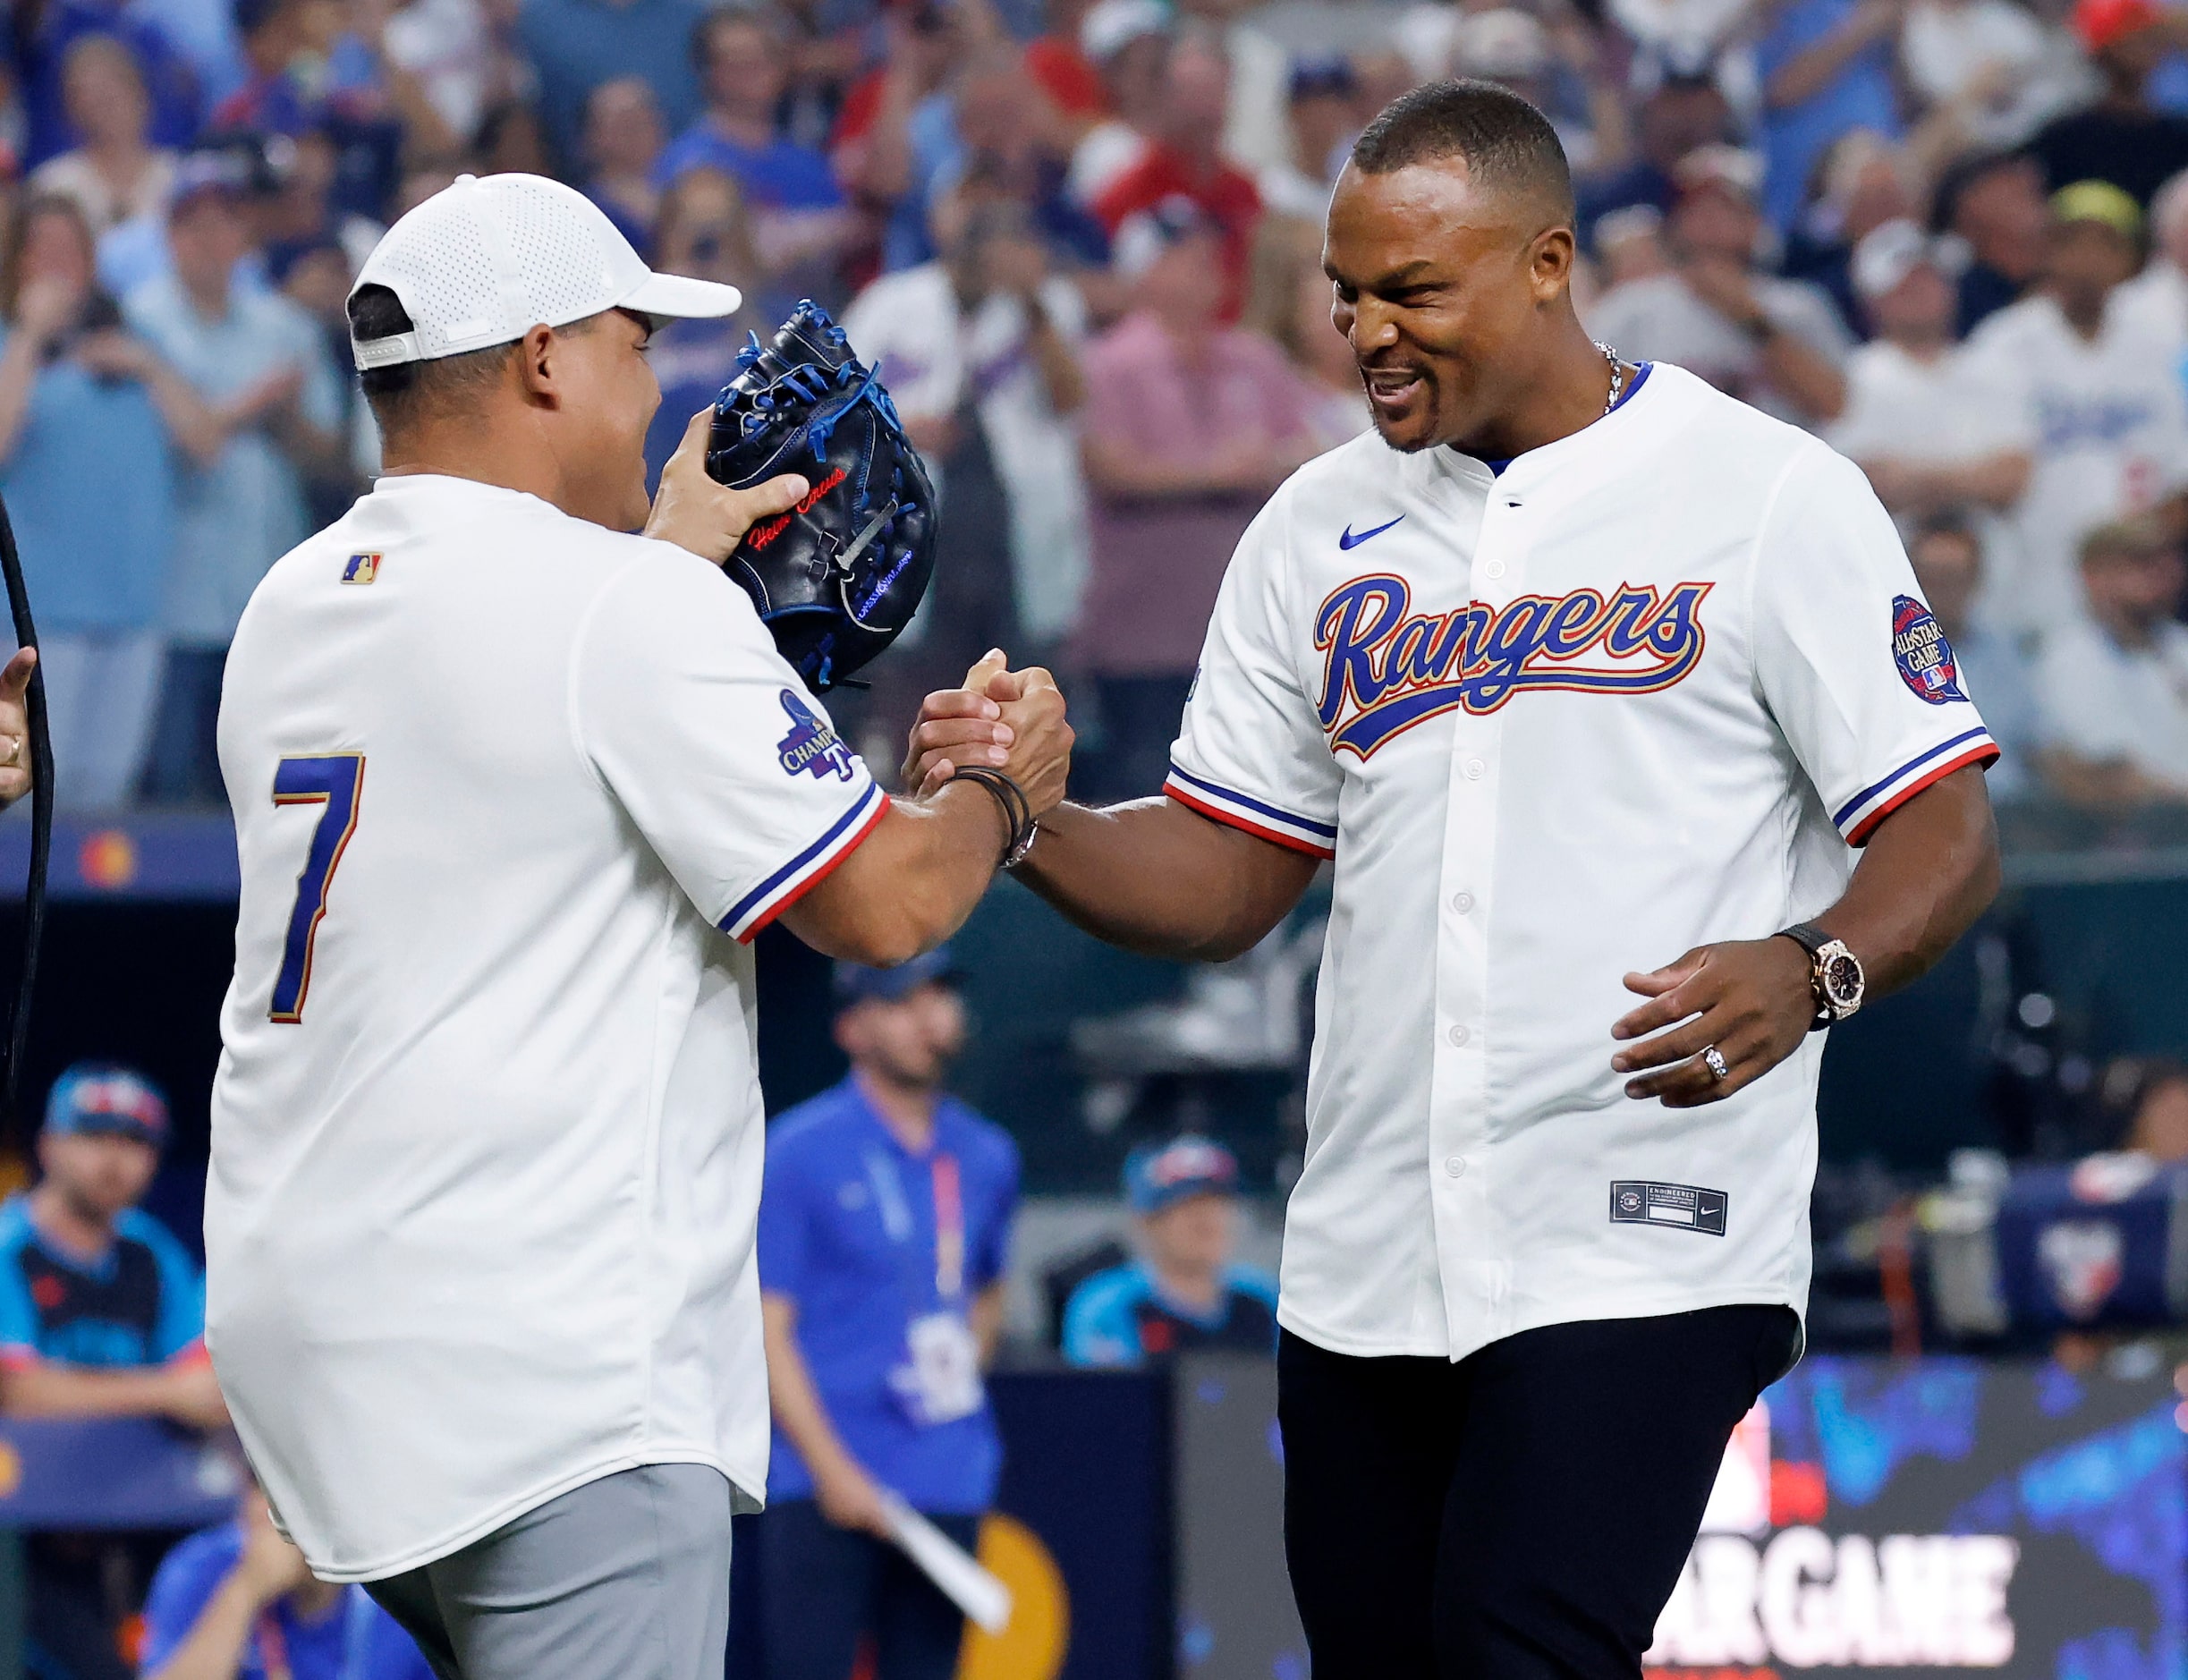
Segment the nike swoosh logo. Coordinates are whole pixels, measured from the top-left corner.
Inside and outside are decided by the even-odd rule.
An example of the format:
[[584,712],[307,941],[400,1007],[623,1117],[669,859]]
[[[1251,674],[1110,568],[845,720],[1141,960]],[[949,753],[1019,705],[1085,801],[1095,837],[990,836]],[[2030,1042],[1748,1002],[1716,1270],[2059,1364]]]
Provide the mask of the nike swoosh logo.
[[1340,536],[1339,544],[1341,550],[1349,551],[1373,538],[1392,528],[1405,517],[1403,513],[1386,523],[1361,532],[1355,535],[1348,525]]

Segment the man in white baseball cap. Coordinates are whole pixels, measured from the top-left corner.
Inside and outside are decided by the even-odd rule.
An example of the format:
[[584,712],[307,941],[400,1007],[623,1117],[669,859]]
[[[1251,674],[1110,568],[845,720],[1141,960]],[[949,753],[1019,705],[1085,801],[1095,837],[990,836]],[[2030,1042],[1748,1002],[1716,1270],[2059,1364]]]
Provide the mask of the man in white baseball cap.
[[[219,742],[242,864],[234,978],[224,1006],[206,1215],[209,1351],[250,1457],[281,1523],[322,1579],[360,1582],[414,1636],[443,1680],[718,1680],[725,1657],[730,1515],[764,1493],[770,1426],[754,1244],[762,1139],[751,936],[776,918],[826,955],[869,965],[900,963],[954,932],[989,883],[1005,839],[996,800],[976,785],[893,803],[844,743],[719,564],[755,520],[792,511],[808,489],[795,474],[734,492],[706,476],[707,412],[695,416],[649,509],[641,445],[660,395],[642,351],[656,320],[731,312],[734,288],[650,272],[596,207],[564,185],[515,174],[459,181],[398,221],[368,261],[349,302],[355,359],[384,438],[386,472],[346,516],[277,562],[245,611],[227,666]],[[995,758],[1042,811],[1060,799],[1070,737],[1055,690],[1004,708],[1016,743]]]

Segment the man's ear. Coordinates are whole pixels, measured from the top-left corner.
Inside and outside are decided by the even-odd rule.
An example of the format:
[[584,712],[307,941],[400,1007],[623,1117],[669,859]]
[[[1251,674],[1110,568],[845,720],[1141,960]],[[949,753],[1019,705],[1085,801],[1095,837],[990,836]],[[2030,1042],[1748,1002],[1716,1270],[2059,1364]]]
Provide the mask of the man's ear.
[[543,324],[533,326],[517,344],[514,361],[522,392],[527,401],[542,407],[557,407],[560,403],[559,365],[564,348],[554,329]]
[[1561,225],[1550,227],[1535,237],[1531,254],[1531,277],[1537,301],[1548,303],[1569,287],[1576,253],[1574,236],[1571,227]]

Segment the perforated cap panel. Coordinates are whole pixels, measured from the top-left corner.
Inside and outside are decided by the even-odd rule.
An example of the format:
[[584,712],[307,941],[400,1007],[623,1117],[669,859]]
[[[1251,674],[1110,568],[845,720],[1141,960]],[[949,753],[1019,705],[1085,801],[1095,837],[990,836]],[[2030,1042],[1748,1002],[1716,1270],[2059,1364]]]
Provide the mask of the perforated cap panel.
[[353,347],[360,368],[448,356],[516,341],[536,325],[561,327],[623,303],[651,277],[644,263],[599,208],[574,189],[543,177],[513,173],[479,179],[468,174],[413,208],[389,229],[361,268],[358,284],[380,284],[394,291],[413,322],[414,333]]

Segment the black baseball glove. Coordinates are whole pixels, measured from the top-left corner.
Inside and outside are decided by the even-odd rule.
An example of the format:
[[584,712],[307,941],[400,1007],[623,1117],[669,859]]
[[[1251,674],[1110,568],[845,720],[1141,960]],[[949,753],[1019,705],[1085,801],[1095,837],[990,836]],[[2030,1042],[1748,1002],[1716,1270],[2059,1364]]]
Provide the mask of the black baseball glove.
[[817,695],[836,686],[885,649],[907,624],[927,590],[936,556],[937,526],[934,490],[927,472],[877,374],[856,359],[842,329],[811,301],[801,301],[767,346],[755,335],[739,357],[740,371],[716,403],[706,465],[715,480],[740,489],[788,471],[804,474],[812,488],[793,511],[754,525],[730,557],[726,571],[748,591],[782,652]]

